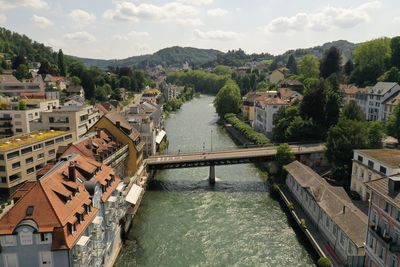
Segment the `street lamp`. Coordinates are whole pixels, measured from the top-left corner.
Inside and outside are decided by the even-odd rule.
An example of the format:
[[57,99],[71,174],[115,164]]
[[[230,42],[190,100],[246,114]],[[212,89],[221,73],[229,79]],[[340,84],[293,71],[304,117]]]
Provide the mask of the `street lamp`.
[[211,128],[211,153],[212,151],[212,138],[213,130]]

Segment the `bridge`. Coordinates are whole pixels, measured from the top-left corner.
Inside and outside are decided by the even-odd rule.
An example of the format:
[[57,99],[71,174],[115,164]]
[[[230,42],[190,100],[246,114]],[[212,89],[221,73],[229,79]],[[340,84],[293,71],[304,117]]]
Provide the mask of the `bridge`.
[[[210,166],[209,181],[211,184],[215,184],[215,165],[225,165],[264,162],[270,161],[274,161],[277,151],[277,146],[271,146],[269,147],[245,148],[241,149],[207,152],[182,153],[171,155],[162,155],[152,156],[145,160],[145,163],[149,169],[154,171],[164,169],[184,168],[201,167]],[[314,144],[308,144],[292,145],[290,146],[293,152],[296,156],[307,155],[318,153],[323,153],[325,150],[325,145],[322,143],[318,143]]]

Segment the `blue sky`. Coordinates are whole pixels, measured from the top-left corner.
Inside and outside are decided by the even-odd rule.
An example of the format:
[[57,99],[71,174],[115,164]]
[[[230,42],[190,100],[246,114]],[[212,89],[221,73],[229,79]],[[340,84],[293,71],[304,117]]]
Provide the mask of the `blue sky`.
[[278,54],[290,49],[308,47],[339,39],[345,39],[355,42],[360,42],[384,36],[392,37],[400,34],[400,0],[216,0],[42,0],[0,0],[0,25],[14,31],[25,34],[31,38],[57,49],[62,48],[65,53],[85,57],[112,59],[150,53],[166,47],[176,45],[218,49],[224,51],[241,48],[248,52],[266,52]]

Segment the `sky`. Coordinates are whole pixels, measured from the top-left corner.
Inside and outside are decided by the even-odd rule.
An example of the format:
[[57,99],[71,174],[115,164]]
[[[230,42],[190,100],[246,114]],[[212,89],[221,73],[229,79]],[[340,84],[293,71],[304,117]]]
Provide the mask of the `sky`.
[[306,48],[341,39],[357,42],[365,41],[385,36],[392,37],[400,34],[400,0],[212,0],[0,0],[0,26],[26,35],[32,39],[50,46],[55,50],[62,48],[65,54],[91,58],[108,59],[125,58],[131,56],[153,53],[163,48],[177,45],[201,48],[210,48],[225,51],[241,48],[248,53],[267,52],[273,54],[280,54],[290,49]]

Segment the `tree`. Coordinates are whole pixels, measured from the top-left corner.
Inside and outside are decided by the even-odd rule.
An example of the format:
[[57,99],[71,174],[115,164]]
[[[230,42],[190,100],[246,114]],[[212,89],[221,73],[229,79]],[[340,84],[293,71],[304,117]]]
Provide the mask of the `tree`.
[[20,102],[19,100],[18,106],[19,110],[25,110],[26,108],[26,102],[22,100]]
[[318,58],[315,55],[309,54],[304,55],[299,61],[298,67],[299,73],[300,74],[304,76],[304,78],[318,78],[319,74],[319,62]]
[[291,54],[288,59],[286,66],[286,68],[288,68],[291,74],[296,74],[298,73],[297,64],[296,60],[293,54]]
[[[338,85],[333,85],[332,81],[328,79],[324,81],[324,89],[326,97],[326,103],[324,109],[325,118],[324,123],[326,129],[329,129],[329,127],[337,123],[337,122],[339,118],[341,103],[341,97],[337,90]],[[335,76],[337,75],[333,74],[329,77]]]
[[302,117],[308,119],[312,119],[314,123],[319,124],[323,124],[325,121],[325,116],[324,112],[326,101],[326,96],[324,90],[324,85],[321,81],[319,84],[305,95],[301,103],[300,108],[300,113]]
[[81,82],[85,92],[85,96],[87,99],[91,99],[95,98],[95,85],[94,80],[92,76],[88,70],[87,70],[82,73]]
[[392,50],[391,60],[392,66],[396,67],[400,69],[400,36],[398,36],[391,39],[391,52]]
[[20,64],[14,73],[15,77],[20,80],[23,79],[29,78],[30,76],[29,69],[27,65],[25,64]]
[[341,54],[340,50],[333,46],[328,51],[324,57],[321,62],[320,69],[320,73],[321,77],[326,78],[335,73],[339,74],[341,70]]
[[277,149],[276,159],[279,167],[280,176],[283,177],[284,171],[283,167],[288,164],[292,162],[296,159],[294,154],[290,146],[286,143],[282,144],[280,144]]
[[369,144],[369,148],[374,149],[378,149],[382,148],[382,141],[384,134],[383,126],[381,122],[377,121],[371,121],[369,122],[368,123],[368,134]]
[[215,98],[214,103],[214,105],[218,114],[222,119],[226,113],[232,113],[236,114],[239,110],[241,103],[241,96],[239,86],[232,80],[228,80],[218,93]]
[[51,68],[52,70],[51,63],[50,65],[49,61],[45,60],[41,62],[40,65],[38,72],[38,74],[45,75],[50,74],[51,72]]
[[386,131],[388,135],[392,136],[398,140],[400,140],[400,104],[398,104],[395,108],[391,115],[389,115],[386,125]]
[[60,75],[65,77],[66,75],[66,69],[64,61],[64,57],[63,53],[61,49],[59,49],[57,60],[57,63]]
[[344,67],[345,74],[348,76],[350,76],[354,69],[354,64],[352,60],[350,58],[346,63]]
[[81,85],[81,81],[79,77],[75,76],[72,76],[70,80],[71,80],[71,85],[76,86],[77,86]]
[[274,59],[270,65],[268,69],[270,70],[268,71],[273,71],[277,69],[278,67],[278,63],[276,59]]
[[400,82],[400,70],[396,67],[392,67],[391,69],[386,72],[381,76],[378,79],[378,81],[389,82]]
[[261,81],[263,82],[260,82],[257,84],[256,91],[264,92],[268,90],[268,85],[265,81]]
[[330,260],[326,257],[322,257],[318,260],[317,265],[317,267],[332,267],[332,264]]
[[364,121],[365,119],[365,115],[363,111],[360,106],[359,106],[355,100],[352,100],[348,103],[350,104],[345,105],[342,111],[341,115],[345,118],[351,120],[360,121]]
[[23,55],[19,55],[15,57],[12,61],[12,69],[16,70],[21,64],[26,64],[27,62],[26,63],[26,59]]
[[378,77],[380,77],[388,68],[389,64],[391,60],[391,42],[390,38],[380,38],[360,44],[354,51],[354,58],[356,67],[352,75],[351,80],[359,85],[363,86],[373,84],[375,84]]
[[120,90],[118,89],[114,89],[111,94],[110,98],[118,101],[122,101],[123,100],[121,94]]
[[119,83],[120,87],[127,88],[125,89],[130,89],[131,87],[131,81],[130,77],[126,76],[122,76],[120,79]]
[[230,75],[234,72],[233,71],[230,67],[222,65],[218,65],[214,68],[214,72],[219,75]]
[[140,70],[136,70],[135,72],[134,70],[134,78],[136,82],[137,88],[139,90],[141,90],[145,88],[145,77],[144,72]]

